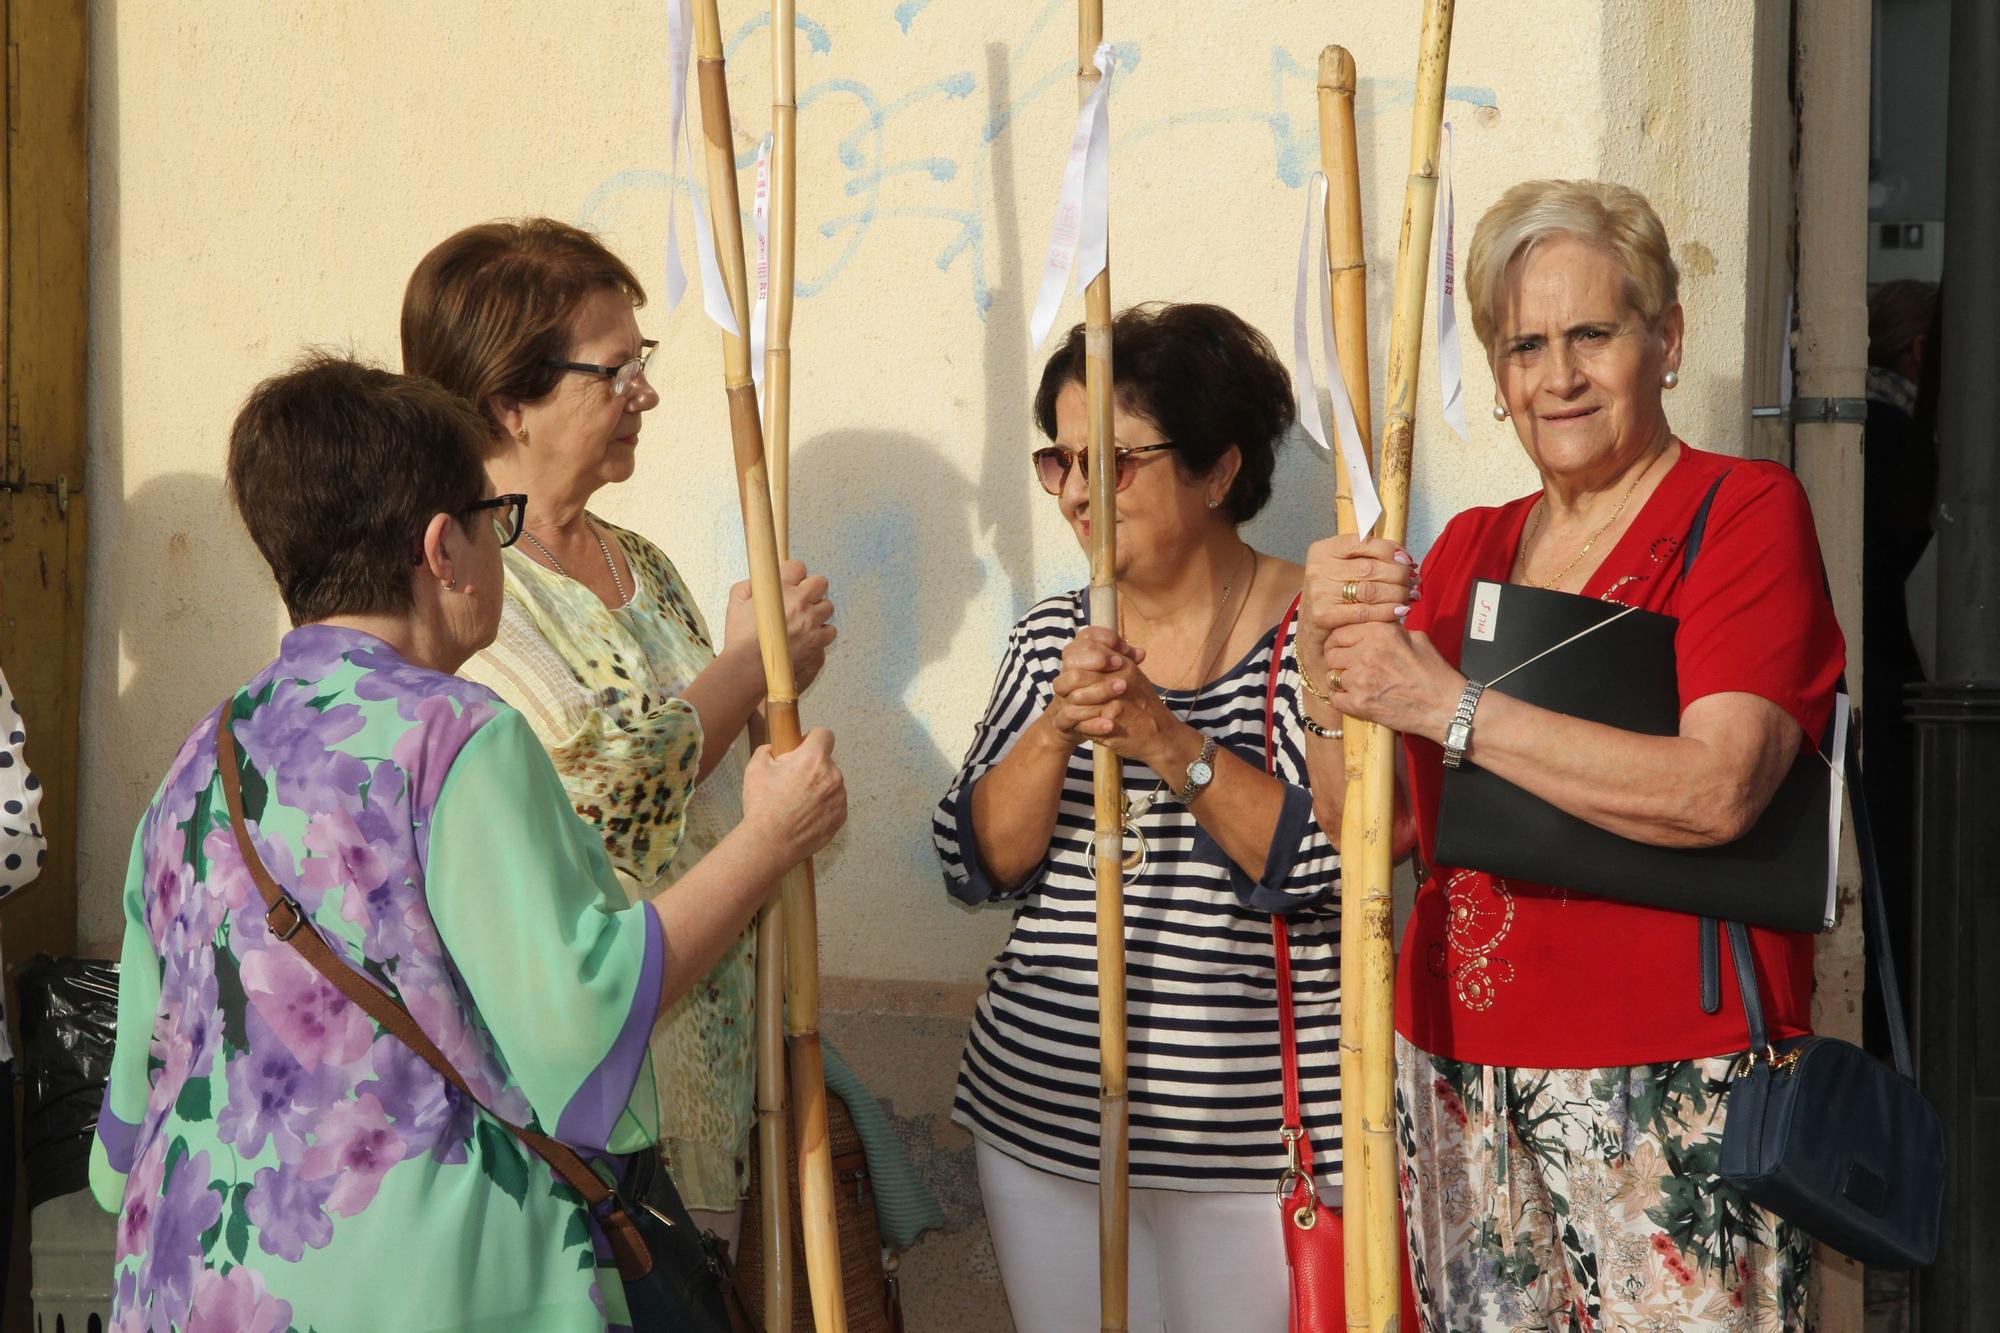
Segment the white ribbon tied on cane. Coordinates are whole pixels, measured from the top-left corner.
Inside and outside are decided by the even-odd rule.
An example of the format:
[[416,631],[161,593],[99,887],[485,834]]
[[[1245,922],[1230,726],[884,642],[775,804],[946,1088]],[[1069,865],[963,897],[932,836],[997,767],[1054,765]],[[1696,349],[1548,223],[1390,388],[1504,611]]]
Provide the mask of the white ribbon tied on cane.
[[760,398],[763,390],[765,351],[767,344],[767,313],[769,289],[769,212],[770,159],[774,143],[773,135],[767,134],[761,142],[756,162],[753,219],[757,245],[754,300],[750,333],[750,355],[753,384]]
[[[667,245],[666,303],[670,312],[677,308],[688,284],[679,254],[678,231],[680,167],[682,148],[687,147],[691,173],[697,155],[687,141],[689,130],[685,111],[692,40],[691,0],[667,0],[671,74],[670,97],[671,108],[670,137],[672,142],[669,190],[669,219]],[[716,254],[714,237],[709,217],[698,207],[693,209],[695,238],[703,290],[703,306],[707,316],[727,334],[739,334]],[[693,203],[693,181],[689,178],[688,198]]]
[[1454,206],[1451,177],[1452,126],[1448,120],[1442,124],[1440,180],[1434,223],[1435,284],[1438,331],[1438,371],[1444,420],[1463,440],[1470,441],[1463,390],[1463,361],[1455,306]]
[[[1370,533],[1383,510],[1373,482],[1367,453],[1340,363],[1332,315],[1328,240],[1321,225],[1317,270],[1312,269],[1314,219],[1324,219],[1329,183],[1324,173],[1316,172],[1306,189],[1307,209],[1299,247],[1293,327],[1294,369],[1301,425],[1321,450],[1334,453],[1347,478],[1360,535]],[[1321,331],[1332,414],[1340,445],[1336,451],[1331,444],[1320,412],[1318,388],[1313,371],[1308,325],[1309,282],[1317,271]]]
[[1109,43],[1100,44],[1092,58],[1099,79],[1080,109],[1064,174],[1045,264],[1030,324],[1031,346],[1040,347],[1052,327],[1074,271],[1076,289],[1081,290],[1105,270],[1108,252],[1108,95],[1115,59]]

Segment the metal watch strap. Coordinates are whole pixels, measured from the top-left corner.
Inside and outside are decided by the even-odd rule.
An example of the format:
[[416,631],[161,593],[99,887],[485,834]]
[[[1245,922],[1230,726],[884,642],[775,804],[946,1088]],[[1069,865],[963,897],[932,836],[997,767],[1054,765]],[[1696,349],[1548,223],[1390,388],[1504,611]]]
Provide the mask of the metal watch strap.
[[1190,772],[1183,784],[1171,794],[1172,800],[1185,805],[1207,787],[1207,783],[1196,784],[1191,772],[1197,765],[1212,765],[1218,745],[1214,737],[1204,735],[1201,749],[1197,759],[1188,766]]
[[1454,769],[1461,767],[1470,738],[1473,717],[1485,687],[1481,682],[1468,680],[1447,730],[1443,762],[1446,767]]

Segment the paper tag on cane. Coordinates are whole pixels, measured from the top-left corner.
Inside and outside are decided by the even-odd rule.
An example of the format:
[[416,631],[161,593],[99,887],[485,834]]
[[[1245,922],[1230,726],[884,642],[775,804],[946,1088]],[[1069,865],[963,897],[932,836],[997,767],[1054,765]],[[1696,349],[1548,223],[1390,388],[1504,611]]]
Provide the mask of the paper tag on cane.
[[[1329,241],[1322,225],[1317,270],[1311,268],[1313,232],[1316,218],[1324,218],[1326,198],[1330,185],[1325,174],[1316,171],[1306,190],[1307,209],[1299,247],[1293,323],[1294,376],[1300,423],[1320,450],[1333,452],[1345,473],[1360,535],[1370,534],[1383,509],[1370,472],[1367,446],[1363,440],[1340,362],[1331,306],[1331,274],[1328,256]],[[1313,273],[1317,274],[1322,347],[1326,364],[1330,406],[1339,448],[1333,449],[1321,415],[1309,344],[1308,290]]]
[[[678,229],[681,152],[686,146],[691,172],[697,157],[688,141],[689,126],[685,112],[688,70],[692,43],[692,17],[690,0],[668,0],[670,61],[671,149],[667,251],[666,302],[669,312],[677,308],[688,282],[679,256]],[[703,289],[703,310],[727,335],[739,333],[716,255],[713,228],[702,207],[693,207],[695,240]],[[691,175],[687,191],[691,207],[695,201]]]
[[753,219],[757,245],[755,280],[755,295],[750,328],[750,355],[753,384],[761,400],[767,339],[767,317],[769,286],[769,227],[768,223],[771,159],[774,137],[767,133],[761,142],[756,162]]
[[1045,264],[1030,324],[1031,346],[1039,347],[1049,334],[1073,274],[1079,291],[1105,270],[1108,253],[1108,93],[1116,60],[1109,43],[1100,44],[1092,60],[1100,77],[1080,109],[1064,173]]
[[1444,421],[1468,443],[1469,431],[1463,393],[1463,359],[1456,312],[1454,235],[1455,215],[1451,175],[1452,125],[1447,121],[1442,124],[1440,180],[1434,224],[1436,272],[1435,306],[1437,315],[1438,371]]

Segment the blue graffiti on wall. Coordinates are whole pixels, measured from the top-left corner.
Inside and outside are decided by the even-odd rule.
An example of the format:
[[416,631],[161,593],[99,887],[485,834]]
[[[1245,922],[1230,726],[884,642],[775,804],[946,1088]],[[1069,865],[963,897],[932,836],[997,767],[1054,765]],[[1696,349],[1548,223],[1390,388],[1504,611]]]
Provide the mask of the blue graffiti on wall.
[[[1070,13],[1070,0],[1048,0],[1006,54],[1010,93],[980,124],[976,140],[956,153],[936,151],[935,131],[925,112],[938,101],[963,101],[979,90],[980,79],[970,68],[929,81],[907,92],[884,96],[866,79],[833,75],[807,84],[798,95],[801,116],[824,102],[823,117],[853,116],[835,148],[843,196],[854,201],[853,209],[813,224],[820,237],[840,244],[814,271],[799,270],[795,294],[803,301],[822,295],[839,280],[878,223],[888,219],[935,221],[947,231],[931,262],[942,273],[964,267],[974,311],[983,320],[993,304],[987,238],[992,146],[1022,112],[1056,90],[1067,96],[1074,88],[1074,60],[1067,51],[1031,52],[1056,16]],[[1114,149],[1195,127],[1254,126],[1270,136],[1273,175],[1285,188],[1302,188],[1317,165],[1317,126],[1313,108],[1317,66],[1276,45],[1269,56],[1266,104],[1177,109],[1126,125],[1114,114]],[[587,226],[628,193],[693,192],[695,208],[706,207],[691,164],[678,182],[658,169],[618,171],[599,183],[584,200],[579,221]],[[1411,105],[1415,89],[1409,79],[1365,79],[1356,110],[1364,120]],[[826,26],[801,13],[795,21],[813,58],[832,54],[835,40]],[[1144,57],[1139,43],[1117,43],[1113,93],[1137,75]],[[1475,108],[1497,107],[1497,94],[1490,88],[1453,85],[1446,100]],[[935,0],[901,0],[893,14],[903,34]],[[925,153],[895,157],[895,131],[905,128],[925,138]],[[769,25],[768,14],[745,22],[728,40],[727,56]],[[738,153],[739,169],[754,163],[755,148]]]

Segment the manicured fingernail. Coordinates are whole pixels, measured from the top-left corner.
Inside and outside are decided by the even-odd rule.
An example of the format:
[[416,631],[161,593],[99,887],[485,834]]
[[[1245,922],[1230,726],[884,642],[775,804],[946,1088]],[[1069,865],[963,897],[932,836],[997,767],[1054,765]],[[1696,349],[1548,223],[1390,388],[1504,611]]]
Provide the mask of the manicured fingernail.
[[1414,562],[1407,552],[1399,548],[1395,553],[1394,558],[1396,562],[1405,566],[1413,566]]
[[1393,610],[1393,614],[1400,620],[1406,617],[1410,611],[1409,605],[1397,605]]
[[1125,691],[1126,687],[1126,682],[1121,679],[1111,682],[1114,693],[1121,693]]
[[1110,668],[1114,670],[1121,669],[1125,664],[1124,659],[1115,654],[1110,657]]

